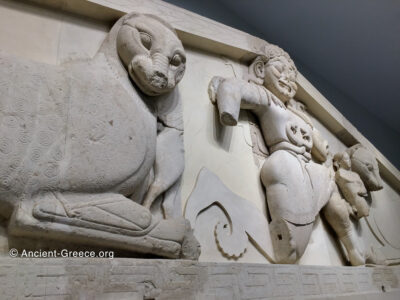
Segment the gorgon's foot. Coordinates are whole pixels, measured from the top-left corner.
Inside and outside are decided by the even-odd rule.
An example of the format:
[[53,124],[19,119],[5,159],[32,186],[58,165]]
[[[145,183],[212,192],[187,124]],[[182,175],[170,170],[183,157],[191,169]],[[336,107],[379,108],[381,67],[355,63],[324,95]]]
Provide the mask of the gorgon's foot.
[[291,230],[288,226],[287,222],[282,219],[277,219],[279,220],[274,220],[270,223],[270,227],[271,237],[273,245],[275,256],[275,262],[281,264],[292,264],[296,262],[297,258],[296,247],[296,243],[293,238]]
[[348,254],[351,265],[354,266],[364,265],[365,263],[365,259],[363,255],[356,249],[351,249]]
[[358,244],[356,240],[353,232],[349,232],[347,235],[340,237],[340,241],[342,242],[346,249],[348,254],[348,258],[351,264],[351,265],[355,266],[364,265],[366,260],[363,252],[358,249]]

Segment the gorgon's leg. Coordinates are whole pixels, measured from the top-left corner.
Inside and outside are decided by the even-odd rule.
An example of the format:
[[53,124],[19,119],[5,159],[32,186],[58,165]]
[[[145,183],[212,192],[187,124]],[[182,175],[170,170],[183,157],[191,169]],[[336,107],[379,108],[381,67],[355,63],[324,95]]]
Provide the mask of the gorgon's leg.
[[261,178],[266,190],[267,201],[272,220],[270,224],[271,237],[273,242],[274,250],[277,263],[293,263],[303,255],[309,240],[312,230],[313,222],[313,218],[309,220],[303,216],[308,216],[308,211],[306,206],[310,203],[308,200],[312,196],[309,184],[300,164],[294,156],[283,150],[275,151],[266,161],[261,171]]

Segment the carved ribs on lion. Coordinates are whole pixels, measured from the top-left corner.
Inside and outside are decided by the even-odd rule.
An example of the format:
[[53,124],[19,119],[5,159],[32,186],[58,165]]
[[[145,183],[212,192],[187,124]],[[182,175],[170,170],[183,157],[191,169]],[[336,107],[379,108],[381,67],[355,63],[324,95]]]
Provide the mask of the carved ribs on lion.
[[[94,245],[118,248],[175,258],[182,257],[196,259],[199,254],[199,248],[188,222],[180,216],[181,212],[171,208],[180,206],[169,202],[180,198],[176,196],[183,168],[183,125],[175,115],[180,115],[180,98],[175,88],[183,76],[185,68],[185,54],[182,44],[171,26],[157,17],[150,15],[130,14],[120,19],[114,26],[96,56],[92,60],[75,62],[59,66],[46,65],[2,55],[0,59],[0,207],[5,217],[10,219],[9,230],[11,235],[57,239]],[[163,216],[157,219],[149,210],[155,200],[163,201]]]

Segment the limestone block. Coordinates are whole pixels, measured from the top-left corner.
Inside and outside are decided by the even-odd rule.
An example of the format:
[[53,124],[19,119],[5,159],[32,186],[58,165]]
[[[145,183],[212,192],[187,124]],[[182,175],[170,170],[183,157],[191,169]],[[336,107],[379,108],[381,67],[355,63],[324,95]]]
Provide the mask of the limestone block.
[[55,10],[50,10],[43,7],[34,5],[21,1],[12,1],[0,0],[0,51],[11,53],[15,56],[49,64],[61,64],[75,60],[86,59],[94,57],[110,29],[110,23],[108,23]]

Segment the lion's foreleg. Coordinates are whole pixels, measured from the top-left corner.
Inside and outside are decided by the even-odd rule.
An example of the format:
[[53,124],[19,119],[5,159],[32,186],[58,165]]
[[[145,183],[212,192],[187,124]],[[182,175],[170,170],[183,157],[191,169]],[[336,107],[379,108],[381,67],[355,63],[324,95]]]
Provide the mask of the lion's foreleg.
[[183,171],[184,167],[183,132],[173,128],[166,127],[158,134],[157,140],[156,157],[154,167],[154,179],[147,192],[143,205],[148,208],[150,208],[155,199],[165,192],[178,181]]

